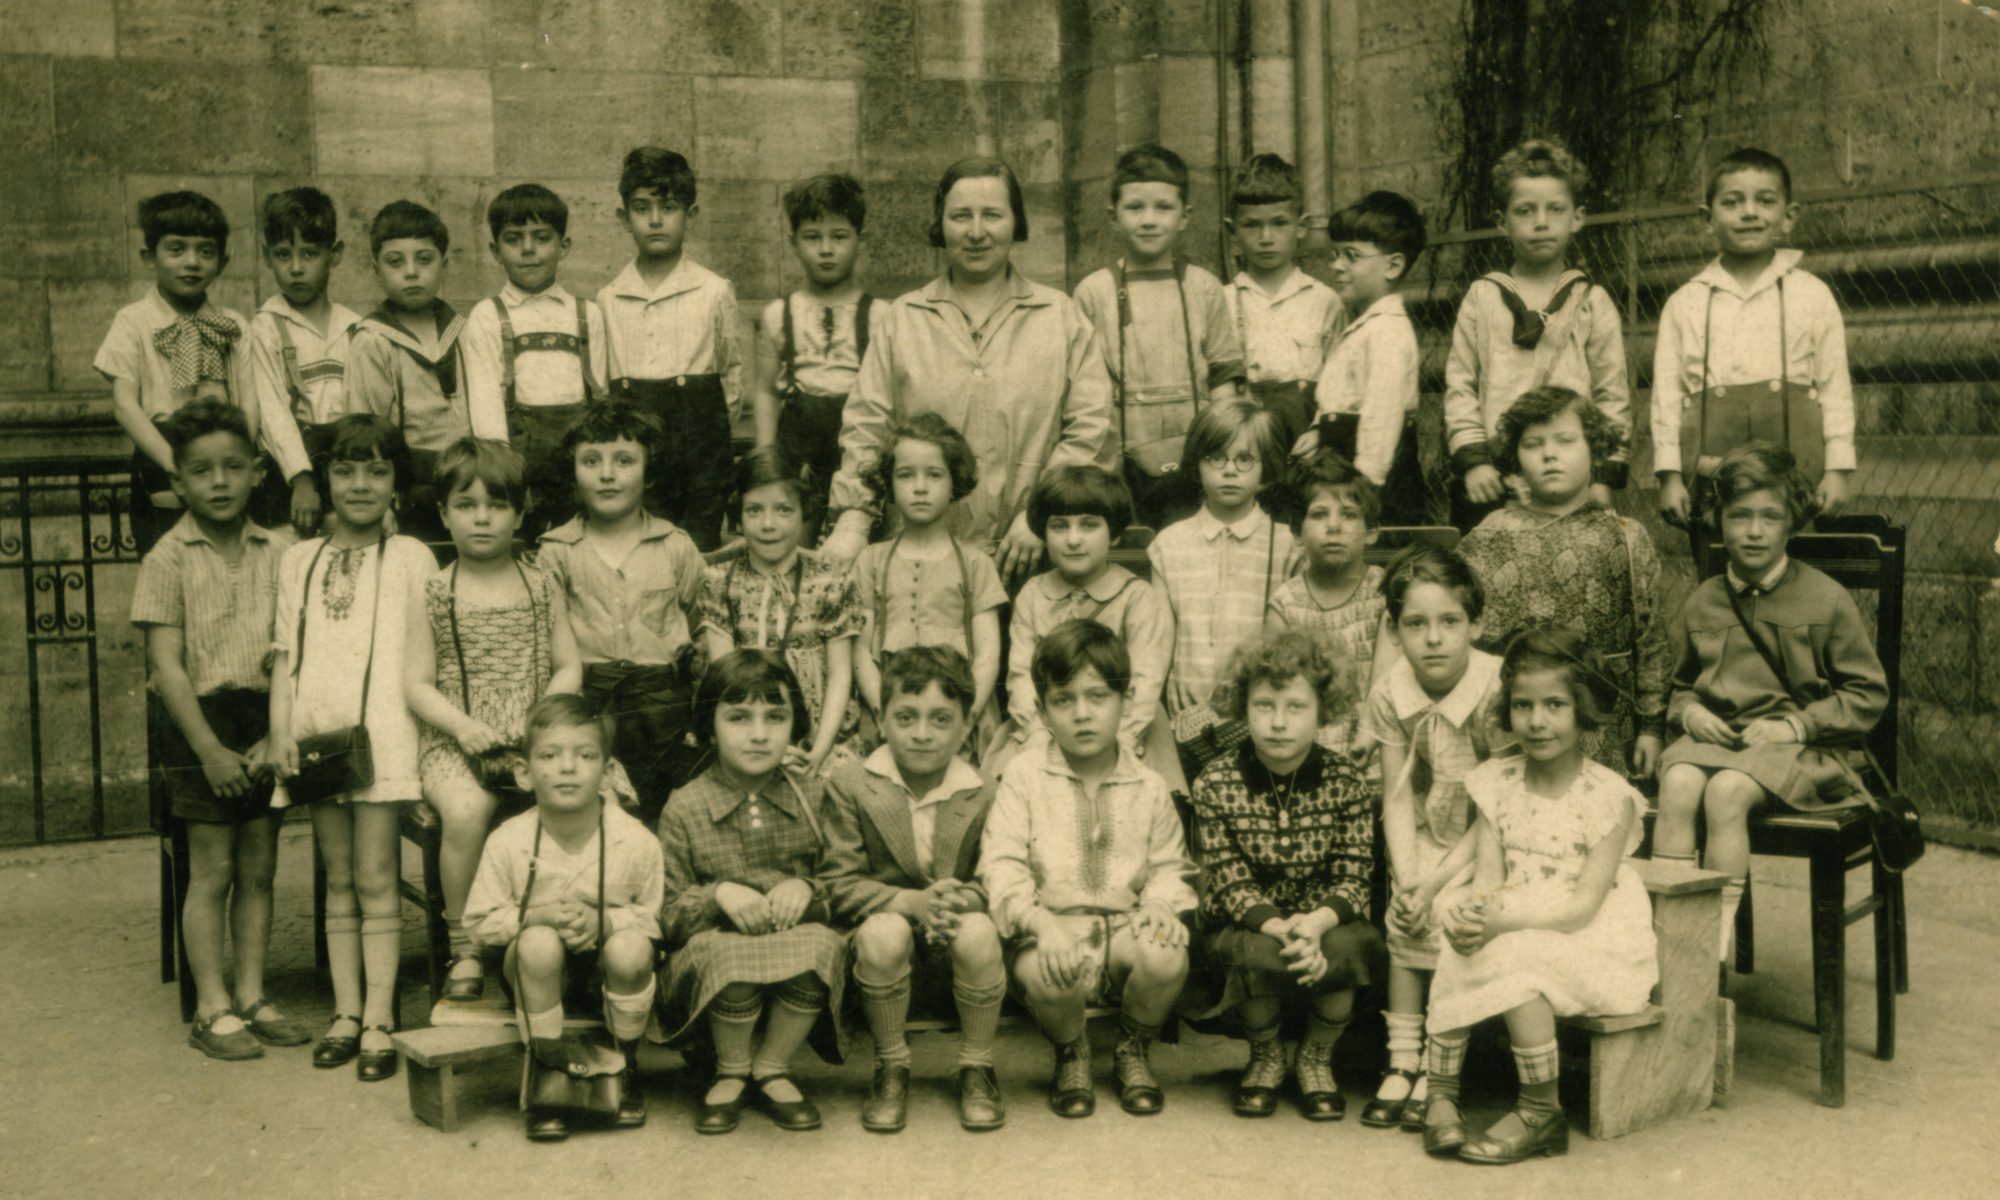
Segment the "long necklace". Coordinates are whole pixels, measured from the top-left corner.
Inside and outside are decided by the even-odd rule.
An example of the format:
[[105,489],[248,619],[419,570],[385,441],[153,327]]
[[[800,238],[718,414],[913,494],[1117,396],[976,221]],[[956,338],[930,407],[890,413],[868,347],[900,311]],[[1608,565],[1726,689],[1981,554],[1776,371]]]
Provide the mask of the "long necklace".
[[1290,812],[1295,794],[1296,783],[1306,761],[1302,760],[1286,782],[1280,787],[1275,773],[1271,774],[1274,806],[1278,817],[1278,822],[1281,827],[1288,826]]

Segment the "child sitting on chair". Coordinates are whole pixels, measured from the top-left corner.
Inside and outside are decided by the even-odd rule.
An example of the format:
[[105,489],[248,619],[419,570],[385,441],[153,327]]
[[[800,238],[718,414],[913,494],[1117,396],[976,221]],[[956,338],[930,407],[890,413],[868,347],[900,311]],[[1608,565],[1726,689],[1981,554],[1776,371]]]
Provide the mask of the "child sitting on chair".
[[[643,1125],[647,1115],[637,1079],[637,1043],[647,1024],[656,990],[653,969],[664,877],[660,845],[637,819],[602,798],[600,789],[611,742],[608,721],[575,694],[544,696],[526,714],[524,786],[535,792],[536,808],[505,821],[488,837],[465,907],[464,922],[482,946],[505,948],[504,970],[530,1051],[539,1067],[563,1072],[587,1060],[587,1048],[564,1038],[565,1006],[588,1006],[592,992],[601,994],[605,1021],[624,1058],[616,1123],[623,1128]],[[569,1131],[564,1112],[529,1107],[526,1128],[530,1140],[561,1140]]]
[[1660,804],[1653,858],[1693,863],[1696,814],[1707,811],[1706,867],[1725,873],[1718,954],[1724,960],[1749,869],[1748,815],[1767,801],[1783,809],[1817,811],[1863,804],[1867,797],[1850,759],[1887,707],[1886,674],[1851,596],[1837,583],[1810,565],[1788,559],[1788,538],[1815,513],[1812,483],[1798,468],[1790,450],[1755,440],[1724,455],[1714,475],[1719,532],[1728,556],[1727,570],[1697,586],[1674,619],[1670,640],[1678,659],[1666,716],[1685,733],[1662,754]]

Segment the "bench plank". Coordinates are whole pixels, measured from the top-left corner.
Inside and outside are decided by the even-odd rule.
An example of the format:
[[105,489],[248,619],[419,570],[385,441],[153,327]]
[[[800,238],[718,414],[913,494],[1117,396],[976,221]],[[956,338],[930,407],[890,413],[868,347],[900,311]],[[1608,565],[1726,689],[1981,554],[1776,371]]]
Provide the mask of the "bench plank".
[[1637,1013],[1607,1016],[1575,1016],[1561,1018],[1561,1024],[1596,1035],[1614,1034],[1659,1025],[1664,1019],[1665,1013],[1657,1004],[1650,1004]]

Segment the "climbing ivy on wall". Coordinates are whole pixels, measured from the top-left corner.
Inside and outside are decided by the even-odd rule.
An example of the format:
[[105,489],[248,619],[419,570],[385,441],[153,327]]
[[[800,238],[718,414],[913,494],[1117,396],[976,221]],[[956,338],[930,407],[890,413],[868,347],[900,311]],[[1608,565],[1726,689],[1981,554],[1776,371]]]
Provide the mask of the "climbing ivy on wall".
[[1457,103],[1442,106],[1444,143],[1458,148],[1446,178],[1447,222],[1486,225],[1498,204],[1488,185],[1489,170],[1498,157],[1525,136],[1556,136],[1589,166],[1594,180],[1582,202],[1600,211],[1677,189],[1706,113],[1769,62],[1766,30],[1775,9],[1794,0],[1462,0],[1463,50],[1449,85]]

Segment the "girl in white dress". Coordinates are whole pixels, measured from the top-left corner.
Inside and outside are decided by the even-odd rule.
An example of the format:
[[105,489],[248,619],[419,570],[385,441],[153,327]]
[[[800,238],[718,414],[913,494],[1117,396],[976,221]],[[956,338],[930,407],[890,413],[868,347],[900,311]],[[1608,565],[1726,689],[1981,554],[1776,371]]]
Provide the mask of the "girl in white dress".
[[[389,1038],[401,935],[398,883],[400,803],[421,799],[417,725],[405,701],[401,677],[409,598],[437,568],[429,548],[413,538],[388,532],[394,497],[410,476],[410,456],[396,427],[372,414],[352,414],[335,423],[323,475],[333,512],[328,534],[292,546],[280,561],[271,696],[271,755],[281,779],[299,775],[299,742],[316,734],[332,734],[359,724],[367,729],[373,767],[371,785],[313,799],[312,818],[327,874],[326,935],[336,1015],[313,1055],[314,1066],[332,1068],[353,1060],[362,1081],[386,1079],[397,1069]],[[275,804],[293,799],[282,786]]]
[[[1557,1099],[1556,1017],[1631,1013],[1645,1006],[1658,975],[1647,891],[1625,859],[1639,846],[1641,799],[1621,776],[1583,756],[1579,738],[1615,710],[1616,689],[1596,652],[1569,628],[1530,627],[1510,643],[1501,668],[1502,719],[1519,740],[1522,754],[1491,759],[1470,772],[1465,783],[1475,807],[1476,872],[1471,887],[1441,902],[1438,919],[1450,948],[1440,955],[1431,1001],[1425,1150],[1483,1163],[1515,1163],[1539,1153],[1564,1154],[1569,1130]],[[1459,1077],[1470,1026],[1493,1015],[1504,1015],[1521,1085],[1516,1108],[1479,1137],[1469,1139],[1457,1107]]]

